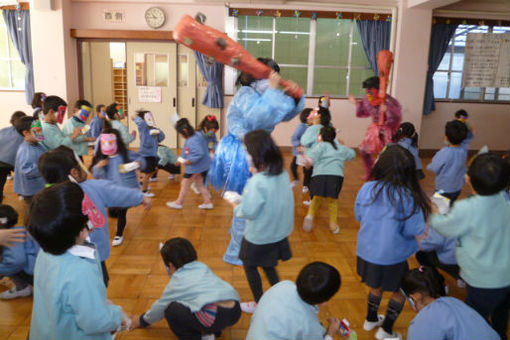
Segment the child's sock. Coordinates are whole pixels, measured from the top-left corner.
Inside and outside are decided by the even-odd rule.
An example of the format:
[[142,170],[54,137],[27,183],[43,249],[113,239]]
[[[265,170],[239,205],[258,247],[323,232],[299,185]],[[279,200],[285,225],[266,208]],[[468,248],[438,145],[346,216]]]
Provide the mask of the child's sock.
[[368,311],[366,320],[372,322],[374,322],[378,321],[378,312],[379,308],[382,298],[382,296],[378,296],[371,294],[369,294],[368,301]]
[[382,325],[383,330],[388,333],[391,334],[393,333],[393,327],[395,322],[402,310],[404,306],[405,302],[401,303],[393,299],[392,298],[389,302],[386,317]]

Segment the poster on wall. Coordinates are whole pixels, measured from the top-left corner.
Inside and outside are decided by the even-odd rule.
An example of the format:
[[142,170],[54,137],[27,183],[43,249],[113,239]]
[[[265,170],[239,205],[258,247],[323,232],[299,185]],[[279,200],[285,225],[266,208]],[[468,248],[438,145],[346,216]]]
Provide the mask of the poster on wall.
[[162,95],[161,87],[145,86],[138,86],[138,102],[143,103],[161,103]]
[[510,87],[510,36],[506,34],[482,33],[467,33],[464,67],[463,87]]

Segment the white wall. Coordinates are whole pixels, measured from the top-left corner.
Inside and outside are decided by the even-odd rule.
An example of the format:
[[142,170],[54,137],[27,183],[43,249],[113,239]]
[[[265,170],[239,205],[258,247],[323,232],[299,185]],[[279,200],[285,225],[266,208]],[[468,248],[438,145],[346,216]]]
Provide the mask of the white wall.
[[31,116],[33,112],[31,106],[26,104],[25,95],[25,91],[0,91],[0,128],[10,126],[10,118],[12,114],[16,111],[20,110]]

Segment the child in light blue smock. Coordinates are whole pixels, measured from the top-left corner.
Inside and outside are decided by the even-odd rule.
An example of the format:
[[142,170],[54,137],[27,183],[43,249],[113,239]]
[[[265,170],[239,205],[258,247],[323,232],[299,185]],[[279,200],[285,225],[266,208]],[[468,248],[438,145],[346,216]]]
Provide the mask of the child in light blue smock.
[[251,320],[246,340],[270,339],[275,340],[331,340],[337,337],[340,326],[339,320],[333,317],[329,318],[329,325],[327,331],[322,325],[318,316],[320,306],[330,300],[340,289],[341,281],[340,273],[332,266],[322,262],[314,262],[305,266],[300,272],[295,283],[287,280],[280,282],[272,287],[263,295]]
[[461,146],[462,141],[466,138],[467,130],[465,124],[457,120],[453,120],[446,124],[445,131],[446,141],[448,145],[437,152],[432,159],[431,163],[426,168],[436,174],[436,189],[441,195],[450,199],[450,205],[452,206],[459,196],[464,185],[465,181],[464,177],[467,169],[466,165],[467,159],[467,154]]
[[152,113],[148,111],[141,110],[137,111],[137,115],[132,117],[132,119],[138,127],[140,142],[139,154],[144,157],[146,163],[143,169],[139,170],[142,174],[142,185],[141,189],[147,197],[154,197],[154,194],[148,191],[149,181],[156,171],[157,161],[157,156],[158,144],[165,139],[165,135],[163,131],[156,127]]
[[11,126],[4,128],[0,130],[0,205],[3,200],[3,194],[4,188],[7,178],[14,169],[17,150],[24,140],[23,136],[16,131],[15,124],[19,118],[26,116],[25,112],[19,111],[15,111],[11,116],[10,122]]
[[288,237],[294,229],[294,198],[289,177],[283,166],[283,159],[280,151],[267,131],[261,130],[256,130],[245,135],[244,142],[251,161],[251,169],[253,176],[248,180],[239,205],[234,204],[234,216],[246,219],[246,228],[239,256],[243,263],[245,271],[255,302],[241,304],[244,311],[251,311],[263,294],[263,289],[258,267],[262,267],[272,286],[280,281],[276,268],[279,260],[288,261],[292,256]]
[[123,317],[122,308],[108,301],[105,286],[102,280],[101,268],[97,251],[94,244],[88,241],[87,216],[84,215],[84,207],[88,207],[86,195],[79,185],[68,181],[45,189],[35,196],[30,211],[28,229],[42,248],[37,258],[34,271],[34,296],[29,339],[34,340],[111,340],[114,332],[129,319]]
[[174,238],[165,242],[160,251],[166,269],[171,278],[163,293],[162,297],[156,301],[148,311],[141,315],[132,316],[132,329],[140,327],[148,327],[165,317],[171,329],[179,339],[199,340],[219,334],[226,328],[236,324],[241,316],[239,302],[240,298],[238,292],[228,283],[220,278],[205,264],[197,260],[197,253],[193,246],[187,239],[179,238]]
[[400,126],[397,132],[393,137],[393,141],[406,149],[411,152],[414,158],[416,167],[417,175],[418,179],[421,180],[425,178],[423,171],[422,161],[419,155],[418,146],[418,135],[413,124],[409,122],[405,122],[400,124]]
[[119,105],[116,103],[111,103],[106,109],[106,115],[112,127],[120,132],[122,139],[123,143],[127,146],[136,139],[135,134],[135,130],[131,133],[126,125],[121,122],[122,117],[120,114]]
[[458,238],[456,249],[456,256],[460,269],[460,275],[467,284],[467,296],[466,303],[487,319],[491,316],[491,323],[503,339],[506,335],[508,320],[508,305],[510,297],[510,205],[505,196],[504,191],[507,187],[510,176],[510,166],[498,155],[491,153],[486,153],[477,156],[471,164],[468,172],[467,177],[473,189],[473,196],[457,202],[446,215],[434,214],[429,220],[429,226],[445,237]]
[[16,154],[15,167],[14,192],[22,196],[29,205],[31,197],[44,188],[45,182],[38,169],[38,163],[39,159],[44,152],[46,152],[46,148],[38,142],[40,141],[32,128],[32,123],[37,119],[26,116],[19,119],[16,123],[17,132],[24,137],[24,141],[19,147]]
[[182,137],[186,139],[181,155],[177,162],[185,165],[185,169],[178,198],[175,201],[167,202],[167,206],[173,209],[183,209],[183,204],[191,184],[195,183],[205,202],[198,206],[199,209],[213,209],[214,206],[212,202],[210,193],[204,183],[204,179],[207,175],[211,164],[211,159],[209,155],[207,140],[200,134],[195,131],[186,118],[182,118],[176,123],[175,127],[177,131]]
[[157,167],[170,173],[169,179],[175,179],[175,175],[181,173],[181,168],[177,161],[178,157],[174,150],[164,145],[159,144],[157,153],[158,157],[158,163]]
[[[297,158],[300,154],[299,147],[302,145],[300,140],[303,135],[308,128],[307,119],[310,114],[313,110],[310,108],[305,108],[299,115],[300,124],[296,128],[291,138],[293,157],[291,164],[291,173],[293,177],[293,181],[291,184],[293,187],[299,184],[299,176],[297,172],[297,168],[298,166],[296,162]],[[303,167],[303,173],[306,177],[305,167]]]
[[463,302],[455,298],[445,296],[444,278],[434,268],[422,266],[408,272],[403,278],[401,286],[411,306],[417,314],[408,329],[407,340],[431,340],[435,339],[450,340],[500,340],[499,336],[481,316],[474,310]]
[[88,217],[93,227],[90,237],[91,241],[96,245],[103,272],[105,285],[108,285],[109,278],[105,262],[110,256],[111,252],[110,237],[108,221],[107,208],[114,207],[126,208],[136,206],[143,203],[147,209],[151,207],[151,199],[145,198],[139,189],[120,186],[109,180],[87,180],[87,173],[83,165],[79,163],[72,150],[68,147],[62,146],[45,154],[41,159],[39,165],[41,172],[47,183],[51,184],[58,183],[72,179],[77,182],[87,195],[94,206],[96,214]]
[[[362,328],[368,332],[381,325],[376,334],[376,339],[383,339],[397,336],[393,331],[393,326],[404,306],[405,299],[399,290],[401,280],[409,269],[407,261],[419,248],[416,236],[423,234],[425,230],[425,219],[430,210],[429,201],[418,182],[413,155],[409,151],[398,145],[392,144],[380,155],[371,172],[372,181],[365,183],[358,193],[355,205],[355,215],[361,226],[357,241],[357,271],[363,281],[370,289],[368,300],[367,317]],[[386,316],[378,315],[378,311],[384,291],[393,293],[388,305]]]
[[357,156],[354,150],[343,145],[336,139],[336,133],[335,128],[330,125],[320,129],[319,142],[306,151],[306,156],[310,159],[313,164],[313,170],[310,189],[310,193],[313,198],[307,214],[304,219],[303,229],[309,233],[313,228],[313,219],[325,198],[328,203],[329,213],[330,217],[329,222],[329,228],[332,233],[336,234],[340,232],[340,228],[337,223],[338,217],[338,206],[337,202],[344,180],[344,167],[346,161],[354,159]]
[[[6,276],[9,277],[15,286],[9,290],[0,294],[0,299],[11,299],[28,296],[32,294],[33,278],[34,267],[36,258],[39,251],[39,246],[35,240],[29,234],[24,243],[17,243],[10,247],[0,247],[0,277]],[[14,227],[18,221],[18,214],[11,206],[0,204],[0,229],[9,229]],[[15,229],[26,231],[24,227],[19,226]]]
[[74,111],[74,115],[65,122],[61,132],[66,136],[70,136],[74,133],[75,129],[79,128],[81,132],[79,136],[73,139],[70,147],[81,157],[88,155],[88,142],[94,142],[95,138],[88,135],[89,133],[83,134],[83,130],[87,123],[88,118],[90,114],[93,109],[91,104],[85,100],[79,100],[75,102]]
[[[241,194],[250,174],[246,151],[243,146],[244,135],[251,131],[262,129],[270,133],[274,130],[275,126],[283,121],[289,121],[302,111],[304,107],[305,97],[296,99],[286,95],[285,91],[297,85],[292,82],[288,82],[289,86],[282,91],[278,89],[280,77],[277,73],[280,69],[277,63],[269,58],[259,58],[259,60],[274,70],[269,79],[255,79],[248,73],[242,72],[236,83],[241,86],[233,98],[228,109],[227,119],[228,135],[222,138],[216,150],[214,160],[209,175],[209,180],[216,190],[233,191]],[[238,256],[246,225],[245,221],[234,216],[231,226],[231,239],[224,258],[226,262],[237,265],[243,265]]]
[[[92,168],[93,174],[96,179],[106,179],[112,181],[117,185],[136,189],[140,189],[136,169],[128,169],[122,170],[121,167],[128,163],[135,162],[138,168],[143,168],[145,165],[145,158],[136,153],[128,150],[122,141],[120,134],[117,130],[110,128],[105,128],[101,134],[99,143],[96,149],[92,164]],[[127,222],[127,214],[128,208],[111,208],[110,211],[114,210],[114,214],[118,218],[116,235],[112,242],[112,246],[118,246],[122,244],[124,239],[123,235]]]

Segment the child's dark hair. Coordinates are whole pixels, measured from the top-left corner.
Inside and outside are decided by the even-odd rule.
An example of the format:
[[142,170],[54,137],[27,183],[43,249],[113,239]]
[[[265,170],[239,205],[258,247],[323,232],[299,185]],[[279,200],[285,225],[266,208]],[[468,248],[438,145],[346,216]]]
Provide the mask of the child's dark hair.
[[377,181],[373,189],[373,203],[387,190],[388,196],[391,204],[400,211],[404,211],[405,201],[406,197],[410,194],[413,199],[413,208],[408,216],[404,216],[402,220],[406,220],[421,209],[426,219],[431,210],[430,203],[428,198],[423,191],[419,183],[416,173],[415,161],[413,155],[406,149],[396,144],[386,146],[388,147],[380,155],[371,172],[371,178]]
[[67,106],[67,103],[61,98],[57,96],[49,96],[44,100],[43,109],[43,113],[46,114],[51,110],[58,112],[60,106]]
[[15,111],[11,116],[10,121],[11,125],[15,127],[16,121],[23,117],[28,116],[22,111]]
[[374,88],[379,89],[380,84],[380,80],[379,77],[375,76],[374,76],[364,80],[362,83],[362,88],[367,88],[365,89]]
[[38,107],[41,108],[42,108],[44,100],[43,99],[45,96],[46,95],[42,92],[35,92],[31,103],[31,107],[34,109]]
[[60,146],[55,149],[45,152],[39,159],[38,164],[38,168],[43,178],[45,179],[46,183],[53,184],[63,182],[68,180],[71,169],[80,167],[74,155],[73,150],[66,146]]
[[503,190],[508,187],[510,179],[510,166],[509,162],[504,160],[497,154],[489,152],[490,153],[479,154],[472,162],[467,173],[474,190],[480,195],[484,196],[493,195]]
[[330,126],[325,126],[320,130],[320,134],[322,138],[322,141],[327,142],[329,142],[333,147],[336,151],[338,149],[335,143],[336,133],[336,131],[334,127]]
[[213,115],[208,115],[204,117],[199,126],[199,129],[203,131],[204,131],[207,129],[208,131],[212,129],[216,130],[216,132],[219,128],[219,124],[215,116]]
[[31,129],[32,122],[37,119],[30,116],[26,116],[19,118],[15,123],[15,128],[18,133],[22,136],[24,131],[30,131]]
[[462,118],[466,119],[470,116],[469,115],[466,110],[462,109],[461,109],[455,112],[455,118],[458,118],[456,119]]
[[320,107],[318,111],[318,113],[320,116],[320,124],[324,126],[329,126],[331,122],[331,114],[328,108]]
[[28,230],[44,251],[55,255],[59,255],[64,253],[76,243],[76,239],[80,233],[86,226],[88,219],[82,212],[82,202],[84,198],[84,193],[78,184],[67,181],[44,189],[34,196],[30,206],[28,225]]
[[[119,131],[115,129],[106,127],[101,131],[101,134],[114,134],[116,138],[118,154],[122,157],[124,163],[130,162],[128,150],[123,141]],[[100,161],[109,157],[102,152],[100,141],[95,151],[90,169]]]
[[108,117],[110,120],[114,120],[116,119],[115,116],[118,112],[117,105],[117,103],[111,103],[106,109],[106,113]]
[[190,241],[184,238],[177,237],[166,241],[160,251],[163,260],[165,264],[170,263],[177,269],[178,269],[186,264],[197,260],[197,254],[195,249]]
[[6,221],[0,220],[0,229],[7,229],[11,228],[17,224],[19,215],[15,209],[12,206],[4,204],[0,204],[0,219],[6,219]]
[[447,122],[447,123],[445,127],[445,134],[449,142],[453,145],[457,145],[461,144],[466,138],[468,133],[467,125],[462,122],[458,120],[454,120]]
[[189,122],[187,118],[180,118],[175,125],[175,128],[177,132],[181,134],[185,137],[187,138],[195,134],[195,130],[194,129]]
[[418,139],[418,135],[413,124],[409,122],[405,122],[400,124],[399,130],[397,131],[393,137],[393,142],[397,143],[399,141],[404,138],[410,138],[412,142],[412,146],[417,147]]
[[299,295],[302,300],[311,305],[316,305],[330,300],[338,291],[341,285],[341,275],[335,267],[323,262],[313,262],[306,265],[300,272],[296,281],[297,290]]
[[446,295],[445,292],[445,281],[443,276],[433,267],[422,266],[411,270],[402,278],[401,287],[407,296],[418,292],[434,298],[439,298]]
[[145,118],[145,114],[151,111],[145,110],[139,110],[137,111],[136,112],[138,117],[141,117],[139,118],[143,119]]
[[[252,83],[257,80],[257,79],[250,74],[246,72],[241,72],[236,81],[236,86],[248,86]],[[278,73],[280,72],[280,68],[279,66],[273,59],[269,58],[257,58],[257,60],[263,63],[268,66],[276,72]]]
[[283,160],[281,152],[272,139],[269,133],[264,130],[255,130],[245,135],[244,142],[247,148],[247,152],[251,155],[255,168],[259,171],[267,171],[268,175],[278,175],[282,173],[283,169]]
[[76,101],[74,107],[76,109],[81,109],[82,106],[85,106],[92,107],[92,105],[89,101],[82,99],[80,99]]
[[96,113],[97,113],[101,112],[102,108],[106,108],[104,104],[100,104],[96,105]]
[[307,123],[307,119],[310,114],[313,110],[312,108],[304,108],[302,112],[300,113],[299,118],[302,123]]

